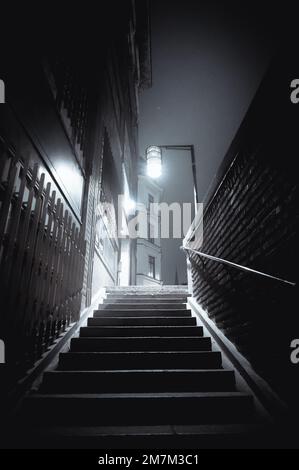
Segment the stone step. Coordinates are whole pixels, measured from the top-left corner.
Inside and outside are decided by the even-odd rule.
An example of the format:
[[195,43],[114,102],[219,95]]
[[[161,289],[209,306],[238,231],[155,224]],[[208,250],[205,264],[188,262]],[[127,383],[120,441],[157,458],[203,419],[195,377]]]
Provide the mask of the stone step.
[[111,310],[107,309],[95,310],[93,314],[95,318],[110,317],[108,318],[117,317],[137,317],[135,316],[144,317],[180,317],[184,316],[187,317],[191,317],[191,310],[187,309],[186,310],[168,309],[167,310],[163,309],[158,309],[154,310],[148,309],[137,309],[133,310],[128,309],[117,309]]
[[235,391],[235,378],[233,370],[218,370],[125,370],[103,371],[51,371],[44,374],[41,393],[132,393],[146,392],[150,393],[159,392],[190,392]]
[[[258,424],[229,424],[181,425],[123,426],[65,426],[35,427],[31,433],[26,432],[26,443],[28,448],[91,449],[199,449],[256,449],[275,448],[275,437],[273,430]],[[16,440],[16,434],[19,434],[19,443],[18,448],[23,448],[25,436],[19,428],[12,437]]]
[[108,337],[94,338],[88,337],[72,338],[71,343],[71,352],[102,352],[107,351],[111,352],[130,351],[185,351],[211,351],[211,341],[210,337],[196,337],[192,336],[186,337],[152,337]]
[[92,318],[88,318],[87,326],[181,326],[185,325],[194,326],[196,325],[196,317],[141,317],[135,316],[137,317],[116,317]]
[[99,304],[98,310],[113,310],[117,309],[120,310],[124,309],[135,310],[142,310],[146,309],[155,310],[167,309],[171,310],[175,309],[176,310],[186,310],[186,303],[174,302],[170,303],[162,302],[155,302],[149,303],[139,302],[133,303],[119,302],[116,303],[107,303]]
[[89,326],[80,328],[80,337],[176,337],[199,336],[203,336],[203,327],[199,326],[190,326],[185,326]]
[[221,353],[213,351],[180,351],[172,350],[174,351],[128,352],[101,352],[97,353],[81,352],[73,352],[61,353],[59,356],[59,370],[116,370],[123,369],[127,370],[142,369],[217,369],[221,367],[222,363]]
[[253,403],[252,396],[244,393],[234,392],[202,392],[200,393],[173,393],[113,394],[38,394],[29,396],[25,399],[23,409],[23,417],[34,423],[63,424],[90,425],[94,424],[109,425],[118,425],[205,424],[211,423],[216,424],[227,423],[234,424],[253,419]]
[[132,293],[122,294],[114,293],[110,293],[106,295],[107,299],[119,300],[124,299],[134,299],[138,300],[143,299],[168,299],[179,300],[185,302],[187,301],[187,298],[191,295],[187,294],[178,294],[172,293],[164,294],[158,293],[160,294],[148,293]]
[[123,296],[119,298],[112,298],[110,297],[103,300],[103,304],[120,304],[118,303],[125,304],[151,304],[149,305],[156,304],[186,304],[186,298],[171,298],[173,297],[165,298],[155,296],[151,297],[146,297],[144,296],[141,298],[136,297],[136,296],[128,298],[124,296]]
[[105,289],[106,293],[132,293],[130,292],[144,293],[146,294],[154,292],[155,293],[188,293],[188,286],[168,286],[164,285],[162,286],[125,286],[110,286]]

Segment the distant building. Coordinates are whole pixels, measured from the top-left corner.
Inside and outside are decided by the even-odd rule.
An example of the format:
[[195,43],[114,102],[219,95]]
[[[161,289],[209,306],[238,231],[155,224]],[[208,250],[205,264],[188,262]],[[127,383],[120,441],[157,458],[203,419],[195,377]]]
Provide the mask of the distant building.
[[151,210],[151,204],[160,203],[161,199],[162,189],[156,182],[144,174],[138,174],[138,204],[142,205],[146,208],[147,218],[146,236],[141,237],[137,239],[137,249],[136,253],[137,259],[136,282],[137,285],[158,285],[162,284],[161,273],[161,241],[160,237],[161,233],[161,221],[159,213],[155,210]]

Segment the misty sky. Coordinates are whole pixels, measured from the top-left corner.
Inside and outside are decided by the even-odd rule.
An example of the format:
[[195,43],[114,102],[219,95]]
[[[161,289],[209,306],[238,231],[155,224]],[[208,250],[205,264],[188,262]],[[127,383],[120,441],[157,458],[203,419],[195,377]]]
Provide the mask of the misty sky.
[[[156,144],[195,144],[199,196],[202,200],[246,112],[270,61],[273,51],[271,32],[275,27],[271,22],[271,16],[259,9],[255,10],[251,1],[246,8],[246,2],[216,2],[161,0],[152,0],[152,49],[153,87],[142,93],[140,101],[140,152],[144,153],[146,146]],[[178,251],[179,242],[164,242],[162,247],[163,253],[163,280],[165,284],[173,284],[176,266],[178,266],[180,282],[184,282],[184,258]],[[168,202],[173,196],[174,172],[181,180],[183,171],[179,166],[172,171],[171,179],[166,174],[160,182],[164,188],[164,197]],[[192,199],[192,191],[182,190],[181,184],[175,195],[178,202],[187,202]],[[188,154],[181,153],[182,163],[190,166],[190,160]],[[185,186],[192,185],[190,177]]]

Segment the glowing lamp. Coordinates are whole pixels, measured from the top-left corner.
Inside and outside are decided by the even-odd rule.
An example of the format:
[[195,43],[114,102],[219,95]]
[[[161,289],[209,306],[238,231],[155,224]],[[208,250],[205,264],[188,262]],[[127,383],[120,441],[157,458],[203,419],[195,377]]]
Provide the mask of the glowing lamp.
[[160,147],[156,146],[151,146],[146,149],[147,175],[152,178],[157,178],[161,176],[162,172],[162,152]]

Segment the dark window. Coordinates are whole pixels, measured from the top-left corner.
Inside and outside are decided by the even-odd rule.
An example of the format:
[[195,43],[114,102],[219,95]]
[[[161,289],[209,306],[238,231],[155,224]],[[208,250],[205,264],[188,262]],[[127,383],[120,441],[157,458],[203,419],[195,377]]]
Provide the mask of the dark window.
[[46,68],[51,87],[55,94],[56,102],[59,111],[63,116],[66,115],[70,123],[71,129],[66,129],[70,139],[75,147],[78,145],[84,154],[87,131],[88,119],[88,95],[86,82],[81,73],[77,69],[77,64],[69,63],[62,58],[52,57],[49,61],[50,68]]
[[155,239],[153,235],[154,235],[154,226],[152,224],[148,223],[148,238],[147,236],[148,240],[152,243],[155,243]]
[[150,194],[148,194],[148,209],[149,211],[152,203],[153,205],[154,201],[154,197]]
[[155,278],[155,257],[151,256],[149,256],[149,267],[148,276],[154,278]]

